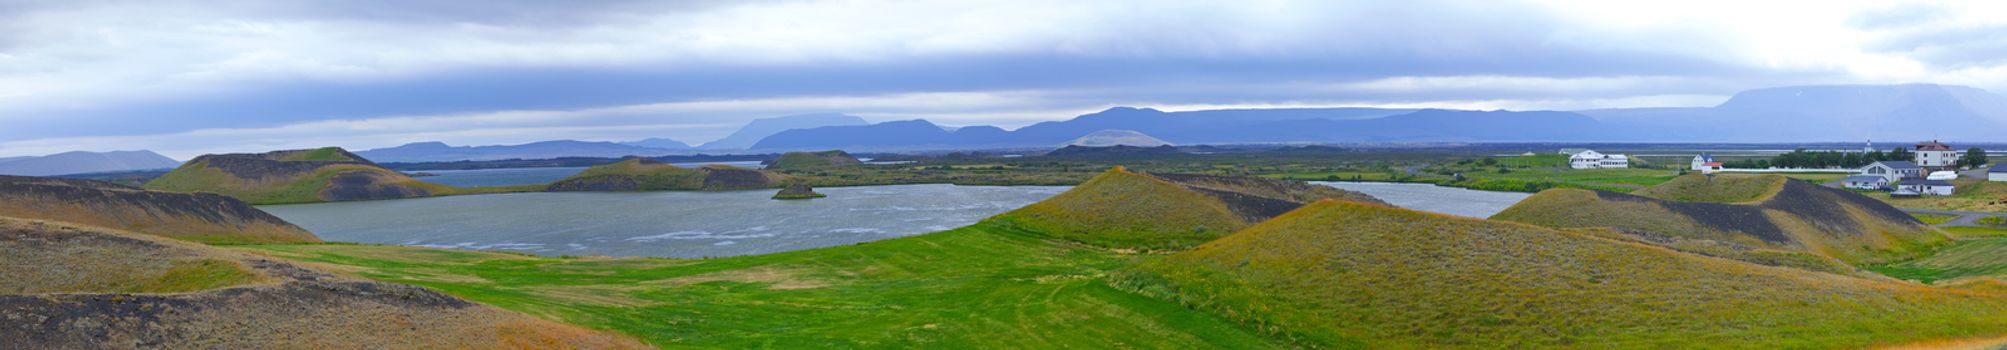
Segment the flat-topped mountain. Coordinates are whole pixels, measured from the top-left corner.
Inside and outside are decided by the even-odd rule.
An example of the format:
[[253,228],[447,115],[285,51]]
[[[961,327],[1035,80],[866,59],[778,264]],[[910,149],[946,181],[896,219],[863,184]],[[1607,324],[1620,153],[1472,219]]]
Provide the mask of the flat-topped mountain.
[[1969,337],[1968,330],[2007,328],[2007,296],[1996,292],[1923,286],[1884,279],[1860,278],[1705,257],[1652,246],[1524,224],[1466,218],[1343,201],[1328,201],[1312,204],[1184,252],[1146,262],[1132,274],[1114,277],[1113,285],[1201,310],[1310,348],[1663,348],[1710,344],[1733,348],[1781,348],[1798,346],[1850,348],[1897,341]]
[[313,234],[234,198],[208,193],[181,193],[154,191],[96,181],[31,177],[0,176],[0,217],[67,222],[139,232],[187,240],[214,243],[265,243],[320,242]]
[[180,162],[150,151],[135,151],[91,152],[75,151],[36,157],[18,157],[0,158],[0,175],[43,176],[167,169],[182,165]]
[[0,335],[9,345],[52,348],[646,348],[632,338],[561,324],[453,297],[422,287],[360,280],[267,257],[125,231],[0,217],[0,260],[0,276],[7,276],[7,283],[0,284]]
[[1098,131],[1084,135],[1067,143],[1068,146],[1099,147],[1121,146],[1140,147],[1154,147],[1171,145],[1170,143],[1137,131],[1112,129]]
[[1724,257],[1758,263],[1839,272],[1852,271],[1851,265],[1880,263],[1911,258],[1949,240],[1942,234],[1893,207],[1861,195],[1773,175],[1753,176],[1691,174],[1632,194],[1574,189],[1554,189],[1535,194],[1492,218],[1558,228],[1608,228],[1615,236],[1700,254]]
[[695,168],[685,168],[645,158],[630,158],[617,163],[591,167],[577,174],[549,185],[546,189],[550,191],[593,191],[732,190],[777,188],[788,182],[788,176],[768,171],[741,168],[724,165],[711,165]]
[[994,222],[1017,226],[1071,240],[1117,248],[1177,249],[1203,243],[1309,203],[1324,199],[1337,199],[1386,205],[1369,195],[1295,181],[1260,178],[1178,174],[1146,174],[1115,167],[1067,191],[1048,199],[989,219]]
[[145,184],[146,189],[179,192],[209,192],[233,197],[255,204],[297,203],[422,197],[451,191],[450,187],[418,181],[398,172],[386,169],[368,160],[339,148],[330,147],[317,149],[278,151],[256,154],[221,154],[200,156],[172,171]]
[[840,167],[864,164],[860,160],[841,150],[831,150],[819,152],[788,152],[775,159],[764,163],[767,169],[778,170],[798,170]]

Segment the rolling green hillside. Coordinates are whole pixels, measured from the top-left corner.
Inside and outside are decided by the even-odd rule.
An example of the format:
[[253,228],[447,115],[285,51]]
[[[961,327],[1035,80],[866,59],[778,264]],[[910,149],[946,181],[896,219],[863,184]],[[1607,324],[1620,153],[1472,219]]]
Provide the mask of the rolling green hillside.
[[1601,228],[1607,236],[1664,246],[1688,252],[1778,266],[1790,266],[1830,272],[1850,272],[1857,266],[1912,259],[1950,241],[1946,236],[1891,206],[1853,193],[1773,176],[1689,176],[1638,191],[1652,197],[1601,191],[1562,189],[1541,191],[1491,218],[1558,228]]
[[588,327],[614,329],[665,348],[910,348],[977,349],[1015,348],[1250,349],[1281,348],[1285,345],[1212,315],[1195,312],[1175,304],[1120,291],[1103,282],[1103,276],[1149,256],[1120,254],[994,224],[980,224],[960,229],[846,246],[752,256],[696,260],[636,258],[563,258],[397,246],[319,244],[232,246],[288,259],[343,267],[369,278],[432,287],[460,297]]
[[321,149],[277,151],[260,154],[222,154],[201,156],[162,176],[146,183],[144,187],[151,190],[179,192],[205,192],[225,195],[255,204],[274,204],[402,198],[449,194],[457,191],[447,186],[418,181],[398,172],[383,168],[374,163],[339,148],[330,147]]
[[990,221],[1100,246],[1131,249],[1180,249],[1208,241],[1316,200],[1330,198],[1382,203],[1367,195],[1294,181],[1254,178],[1172,174],[1159,175],[1130,172],[1121,167],[1114,167],[1100,175],[1052,198],[994,217]]
[[558,181],[545,188],[550,191],[599,191],[732,190],[778,188],[787,183],[789,178],[785,175],[767,171],[741,168],[723,165],[712,165],[696,168],[685,168],[644,158],[630,158],[617,163],[590,167],[577,174]]
[[786,152],[766,166],[768,170],[803,170],[849,166],[863,164],[860,160],[841,150],[832,150],[819,152]]
[[1355,203],[1326,200],[1187,251],[1141,265],[1135,272],[1114,278],[1121,288],[1182,303],[1308,347],[1365,348],[1672,348],[1701,344],[1718,348],[1843,348],[1947,338],[1997,336],[2007,329],[2007,295],[1963,289],[1947,289],[1758,265],[1693,255],[1650,246],[1520,224],[1463,218]]
[[320,242],[312,233],[233,198],[207,193],[177,193],[147,190],[97,181],[32,177],[0,176],[0,217],[64,222],[129,230],[186,240],[213,243],[277,243]]

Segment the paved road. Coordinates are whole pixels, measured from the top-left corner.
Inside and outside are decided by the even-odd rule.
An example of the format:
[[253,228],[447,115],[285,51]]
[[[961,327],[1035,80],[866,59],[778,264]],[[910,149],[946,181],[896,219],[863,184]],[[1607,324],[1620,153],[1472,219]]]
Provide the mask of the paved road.
[[1991,216],[2007,216],[2007,213],[1983,212],[1941,210],[1924,209],[1903,208],[1897,208],[1905,212],[1916,214],[1949,215],[1958,217],[1955,219],[1935,226],[1942,227],[1973,226],[1981,226],[1976,222],[1981,218]]

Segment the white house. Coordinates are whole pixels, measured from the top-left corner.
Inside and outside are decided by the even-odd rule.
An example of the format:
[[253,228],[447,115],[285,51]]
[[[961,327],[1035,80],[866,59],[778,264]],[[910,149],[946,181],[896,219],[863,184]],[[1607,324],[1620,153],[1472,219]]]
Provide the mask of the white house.
[[1710,154],[1702,153],[1693,158],[1691,165],[1691,169],[1706,174],[1711,174],[1720,171],[1723,167],[1723,163],[1716,161]]
[[1933,140],[1916,144],[1914,161],[1916,165],[1930,171],[1952,170],[1957,167],[1958,161],[1961,155],[1948,145]]
[[1922,168],[1910,162],[1902,161],[1878,161],[1862,168],[1859,175],[1864,175],[1879,176],[1885,178],[1888,182],[1893,183],[1905,179],[1919,179],[1923,177]]
[[1880,176],[1870,175],[1856,175],[1847,177],[1843,181],[1844,186],[1848,188],[1871,190],[1880,190],[1888,188],[1890,183],[1888,179]]
[[1570,156],[1570,166],[1574,169],[1628,168],[1629,160],[1627,156],[1621,155],[1608,155],[1590,150],[1585,150]]
[[1945,196],[1952,195],[1955,189],[1954,185],[1949,181],[1937,180],[1911,180],[1899,183],[1897,186],[1899,190],[1905,190],[1914,192],[1921,195],[1932,195]]
[[2007,163],[2003,163],[2001,164],[1996,164],[1988,170],[1987,177],[1987,181],[2007,181]]

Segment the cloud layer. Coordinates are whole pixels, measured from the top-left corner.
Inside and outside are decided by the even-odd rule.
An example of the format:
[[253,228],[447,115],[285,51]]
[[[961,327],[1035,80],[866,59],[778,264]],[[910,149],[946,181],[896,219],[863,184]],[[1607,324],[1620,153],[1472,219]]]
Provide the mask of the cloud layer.
[[1252,1],[679,1],[546,2],[542,1],[138,1],[0,2],[0,125],[0,156],[149,147],[180,158],[200,153],[330,145],[364,149],[432,139],[459,144],[515,143],[556,138],[611,140],[663,136],[699,143],[722,136],[750,118],[809,112],[846,112],[881,121],[922,117],[948,124],[1023,125],[1120,104],[1169,108],[1364,105],[1550,109],[1712,104],[1739,90],[1789,84],[1934,82],[2003,90],[2007,68],[2007,8],[1987,3],[1733,2],[1622,3],[1594,1],[1414,2]]

